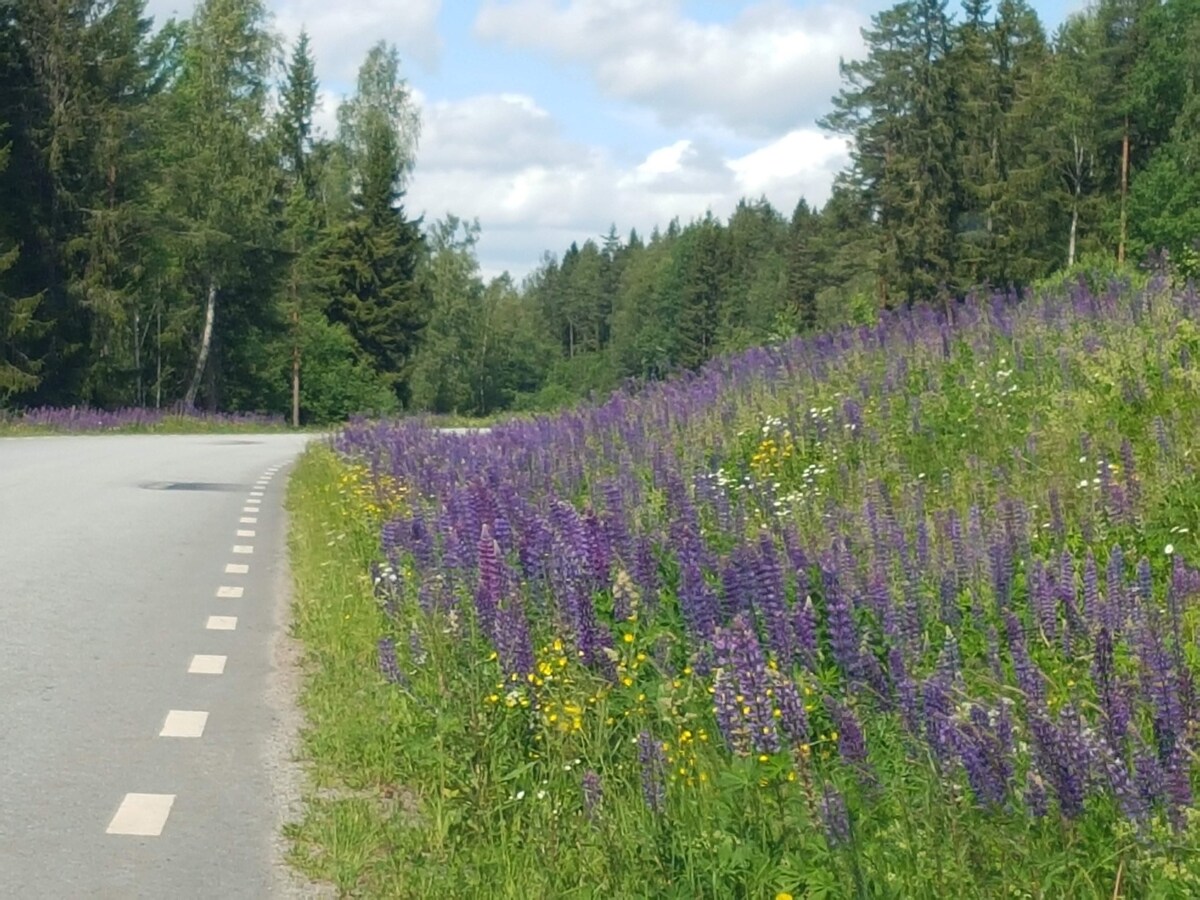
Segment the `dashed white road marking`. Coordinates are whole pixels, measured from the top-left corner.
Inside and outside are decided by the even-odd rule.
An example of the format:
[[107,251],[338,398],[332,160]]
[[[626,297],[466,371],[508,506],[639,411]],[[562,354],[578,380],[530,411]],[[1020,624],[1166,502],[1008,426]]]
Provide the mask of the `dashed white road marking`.
[[208,617],[206,624],[206,629],[211,630],[222,630],[229,631],[236,630],[237,620],[237,616],[212,615]]
[[261,505],[261,500],[257,498],[251,497],[245,501],[247,505]]
[[236,554],[248,555],[253,553],[254,549],[252,545],[233,545],[232,552]]
[[224,570],[226,574],[247,574],[249,571],[249,566],[245,564],[228,563]]
[[202,736],[209,715],[208,711],[178,710],[170,710],[158,736],[165,737],[198,738]]
[[193,656],[188,669],[189,674],[207,674],[218,675],[223,674],[227,658],[223,655],[214,655],[198,654]]
[[256,490],[250,492],[249,496],[251,497],[260,498],[264,496],[264,492],[260,490]]
[[239,523],[244,524],[257,524],[257,517],[239,517]]
[[219,598],[241,598],[244,593],[244,587],[240,586],[220,586],[217,590],[216,596]]
[[257,513],[260,509],[256,506],[244,506],[242,512],[245,513]]
[[175,794],[161,794],[127,793],[105,831],[109,834],[144,836],[157,836],[161,835],[175,798]]
[[256,537],[256,531],[248,529],[239,529],[235,532],[237,537]]

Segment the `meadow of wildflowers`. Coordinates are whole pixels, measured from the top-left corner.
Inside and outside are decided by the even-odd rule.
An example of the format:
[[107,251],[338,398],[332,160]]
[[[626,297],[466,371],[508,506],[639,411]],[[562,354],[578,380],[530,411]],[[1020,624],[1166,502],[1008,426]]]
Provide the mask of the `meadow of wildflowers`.
[[374,639],[353,661],[374,671],[350,742],[370,749],[376,766],[362,782],[405,800],[402,813],[371,807],[373,848],[342,872],[354,886],[404,895],[597,896],[711,897],[842,896],[1186,897],[1200,895],[1195,783],[1198,730],[1199,521],[1200,296],[1153,281],[1147,288],[1074,289],[1029,299],[980,297],[946,311],[923,309],[886,316],[880,323],[721,359],[699,373],[548,418],[499,425],[486,434],[446,435],[413,423],[351,423],[324,453],[340,512],[327,523],[332,557],[372,570]]

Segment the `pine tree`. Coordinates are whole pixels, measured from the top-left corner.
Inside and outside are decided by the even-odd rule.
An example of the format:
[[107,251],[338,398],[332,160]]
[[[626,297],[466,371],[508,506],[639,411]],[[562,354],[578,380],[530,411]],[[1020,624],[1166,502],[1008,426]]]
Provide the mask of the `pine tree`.
[[955,125],[959,97],[951,68],[946,64],[953,36],[943,0],[919,0],[898,5],[873,17],[871,27],[863,31],[869,49],[866,58],[842,64],[845,86],[833,101],[834,111],[821,122],[824,127],[853,139],[851,184],[866,197],[878,225],[881,303],[890,304],[894,293],[910,304],[954,289],[956,244],[953,228],[960,209],[959,193],[961,186]]
[[359,73],[357,94],[339,110],[339,139],[353,171],[355,187],[351,218],[336,226],[327,259],[336,285],[330,308],[330,317],[345,323],[357,343],[393,385],[400,402],[408,402],[412,359],[429,312],[428,292],[417,276],[425,249],[419,221],[407,220],[402,204],[404,180],[411,169],[418,125],[408,88],[399,75],[399,58],[394,48],[382,43],[371,49]]
[[800,329],[806,331],[813,329],[817,323],[817,294],[820,287],[820,261],[816,245],[818,217],[802,197],[792,215],[788,236],[787,275],[788,305],[792,316]]
[[[0,403],[12,396],[31,390],[38,385],[40,363],[30,358],[24,347],[25,341],[39,328],[35,318],[40,297],[10,297],[5,285],[6,275],[17,260],[19,248],[6,249],[0,243]],[[10,149],[8,145],[0,143],[0,176],[6,170]],[[3,139],[5,127],[0,121],[0,139]],[[5,33],[0,24],[0,37]]]

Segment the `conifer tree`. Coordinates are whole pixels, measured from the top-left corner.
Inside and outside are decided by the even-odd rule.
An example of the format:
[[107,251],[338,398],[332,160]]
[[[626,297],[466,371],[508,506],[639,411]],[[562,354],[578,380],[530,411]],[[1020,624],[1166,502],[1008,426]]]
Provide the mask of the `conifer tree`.
[[339,110],[339,138],[353,173],[354,189],[351,216],[335,228],[327,257],[333,281],[330,317],[345,323],[356,342],[391,383],[401,402],[408,403],[412,362],[429,310],[428,293],[417,272],[425,250],[419,222],[406,218],[402,202],[407,174],[411,170],[419,125],[408,87],[399,74],[399,58],[395,48],[382,42],[371,49],[359,73],[357,94]]

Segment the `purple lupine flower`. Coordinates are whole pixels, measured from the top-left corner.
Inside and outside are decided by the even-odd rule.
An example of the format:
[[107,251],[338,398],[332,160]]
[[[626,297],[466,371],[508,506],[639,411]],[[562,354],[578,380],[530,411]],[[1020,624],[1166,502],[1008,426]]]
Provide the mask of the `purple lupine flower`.
[[1165,799],[1165,773],[1157,755],[1149,748],[1139,743],[1134,755],[1134,775],[1136,787],[1140,797],[1146,807],[1150,808]]
[[1008,612],[1005,617],[1006,635],[1015,673],[1017,685],[1031,705],[1041,705],[1045,699],[1045,678],[1029,654],[1024,629],[1015,614]]
[[719,728],[731,752],[737,756],[745,756],[749,754],[751,745],[745,719],[742,713],[742,705],[738,700],[738,690],[734,678],[728,670],[720,669],[715,676],[713,700],[715,717]]
[[581,530],[584,541],[583,549],[588,566],[588,572],[595,587],[604,588],[611,584],[612,551],[606,531],[600,519],[594,513],[590,512],[582,517]]
[[796,639],[797,651],[800,660],[809,670],[813,670],[816,665],[818,643],[817,634],[817,619],[811,596],[805,594],[802,599],[798,596],[792,611],[793,633]]
[[940,670],[925,680],[922,689],[923,733],[937,763],[943,763],[949,759],[954,747],[954,731],[951,718],[953,709],[951,694],[953,684],[951,676]]
[[1142,693],[1151,704],[1154,732],[1159,759],[1165,766],[1175,752],[1177,742],[1186,732],[1184,710],[1179,693],[1179,683],[1170,654],[1164,649],[1161,631],[1152,607],[1148,605],[1135,610],[1136,647],[1141,668]]
[[1033,610],[1035,621],[1043,636],[1048,640],[1052,640],[1057,636],[1058,630],[1057,604],[1049,577],[1042,561],[1039,559],[1034,561],[1029,573],[1029,592],[1030,604]]
[[404,682],[404,677],[398,665],[394,640],[390,637],[381,637],[378,641],[378,664],[381,673],[390,684],[400,684]]
[[717,625],[719,614],[717,597],[707,581],[702,568],[702,551],[699,545],[699,538],[690,533],[680,531],[673,539],[678,549],[677,554],[680,566],[680,577],[678,593],[680,608],[689,632],[697,642],[710,640]]
[[723,621],[729,621],[736,615],[751,608],[750,599],[752,592],[750,566],[746,556],[746,547],[737,547],[725,561],[721,569],[721,580],[723,592],[722,613]]
[[1126,818],[1137,824],[1144,823],[1149,813],[1149,805],[1140,792],[1125,763],[1103,736],[1091,742],[1095,764]]
[[496,628],[496,642],[497,650],[506,673],[522,681],[535,671],[536,661],[527,617],[519,596],[512,596],[497,609]]
[[1096,636],[1092,668],[1092,672],[1104,720],[1104,729],[1106,738],[1111,747],[1117,750],[1123,747],[1131,715],[1129,702],[1117,679],[1114,664],[1114,645],[1107,628],[1101,627]]
[[958,627],[961,621],[961,617],[958,602],[958,590],[953,575],[943,575],[939,583],[940,619],[949,627]]
[[768,643],[781,666],[789,664],[795,656],[796,643],[786,605],[782,568],[779,563],[774,541],[768,532],[760,535],[758,553],[752,573],[754,589],[753,602],[762,620]]
[[479,577],[475,595],[475,607],[481,630],[490,641],[495,641],[495,630],[497,610],[503,589],[503,578],[499,550],[488,526],[484,525],[481,530],[481,536],[478,543]]
[[657,598],[659,587],[659,563],[654,551],[654,545],[651,538],[643,535],[637,539],[634,555],[634,559],[631,573],[636,583],[641,590],[642,601],[648,608],[652,608]]
[[819,813],[829,847],[835,848],[847,845],[851,839],[851,826],[844,796],[832,786],[825,785],[822,792]]
[[775,698],[780,715],[779,725],[793,747],[810,742],[809,724],[804,702],[794,681],[775,671],[772,680]]
[[1092,778],[1090,754],[1082,732],[1082,723],[1072,704],[1066,704],[1060,714],[1058,723],[1052,723],[1042,709],[1034,710],[1028,718],[1035,745],[1034,751],[1039,763],[1039,769],[1048,775],[1061,811],[1066,818],[1073,819],[1082,814],[1087,787]]
[[770,677],[762,647],[747,617],[739,614],[727,628],[719,628],[712,642],[718,665],[731,671],[742,699],[742,711],[753,748],[757,753],[774,753],[780,749],[779,736],[775,725],[773,704],[768,693],[770,689]]
[[1106,593],[1110,614],[1114,620],[1110,627],[1115,635],[1123,631],[1129,612],[1129,603],[1124,578],[1124,554],[1119,545],[1114,545],[1110,552],[1108,563],[1106,569]]
[[824,585],[827,622],[830,643],[834,658],[847,677],[854,678],[858,673],[858,658],[859,640],[853,616],[852,604],[849,596],[842,588],[835,573],[823,563],[822,570]]
[[908,673],[903,654],[899,647],[892,646],[888,652],[888,662],[889,676],[895,688],[902,721],[909,733],[918,737],[921,732],[920,717],[921,713],[917,685]]
[[1168,817],[1173,827],[1179,832],[1186,827],[1186,818],[1185,811],[1192,807],[1193,795],[1190,778],[1189,755],[1181,746],[1177,746],[1164,767],[1164,783]]
[[1024,799],[1026,807],[1035,818],[1044,818],[1048,812],[1048,799],[1044,781],[1040,775],[1032,765],[1026,773],[1026,785],[1024,793]]
[[663,815],[666,810],[666,785],[665,781],[666,763],[661,746],[648,731],[643,730],[639,734],[638,739],[639,759],[643,796],[647,806],[654,815]]
[[865,740],[858,718],[852,709],[827,695],[824,699],[824,704],[838,734],[837,742],[840,759],[848,765],[864,771],[868,766],[867,751]]
[[1011,600],[1011,592],[1014,575],[1014,564],[1010,546],[1007,540],[999,537],[993,540],[988,549],[993,591],[996,603],[1000,609],[1006,609]]
[[956,590],[960,590],[967,582],[969,578],[969,565],[962,527],[957,511],[951,510],[949,514],[949,522],[950,542],[953,552],[954,572],[956,580]]
[[967,781],[981,806],[1002,806],[1008,795],[1008,781],[1012,773],[1012,765],[1009,761],[1010,748],[1002,743],[1002,739],[987,710],[978,704],[972,704],[970,718],[953,727],[953,743],[967,775]]

